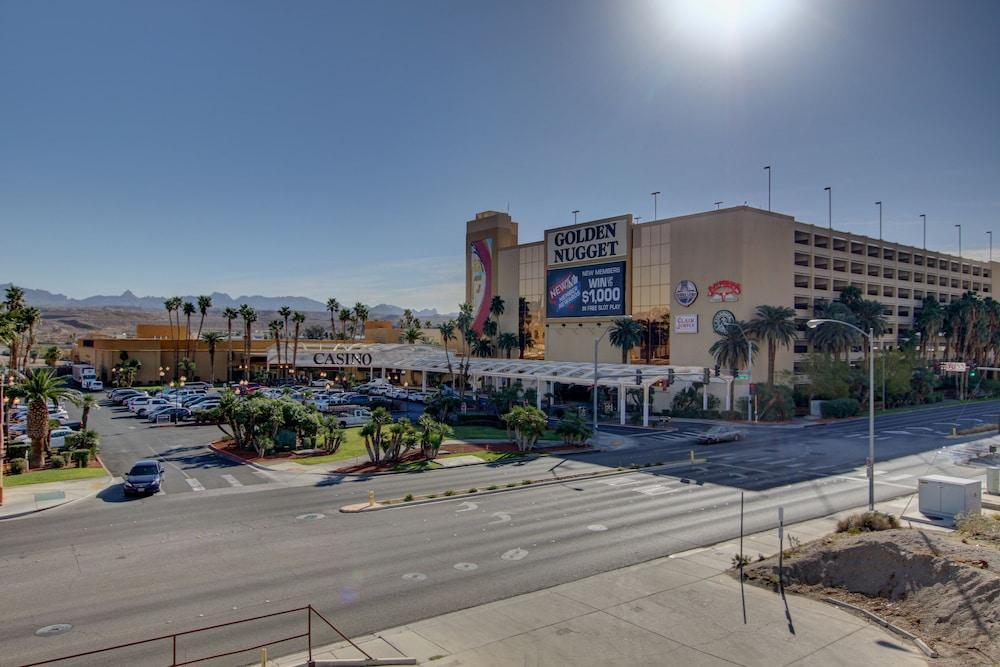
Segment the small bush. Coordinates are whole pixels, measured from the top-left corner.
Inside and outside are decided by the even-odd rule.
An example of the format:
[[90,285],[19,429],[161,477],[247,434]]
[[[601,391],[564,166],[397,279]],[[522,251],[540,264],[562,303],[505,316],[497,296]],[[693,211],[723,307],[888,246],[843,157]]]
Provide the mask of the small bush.
[[504,486],[507,488],[511,488],[516,486],[516,483],[509,483]]
[[455,492],[452,490],[446,490],[443,495],[446,496],[451,496],[455,495]]
[[30,449],[30,445],[25,443],[16,443],[12,444],[8,444],[6,448],[7,452],[6,453],[8,459],[17,459],[21,458],[26,459]]
[[22,458],[17,458],[9,460],[9,471],[11,475],[21,474],[27,472],[28,468],[28,463],[26,459]]
[[82,468],[86,468],[89,464],[91,454],[89,449],[77,449],[72,451],[71,456],[72,460],[76,463],[77,467]]
[[860,411],[861,406],[858,400],[853,398],[842,398],[825,401],[821,404],[821,416],[824,418],[844,418],[856,416]]
[[895,516],[883,513],[878,511],[855,514],[840,520],[837,524],[836,532],[855,534],[863,532],[873,532],[899,528],[899,522]]
[[738,554],[734,554],[731,560],[731,564],[733,569],[739,569],[741,566],[744,567],[750,564],[751,560],[749,556],[742,554],[736,553]]
[[498,486],[494,484],[487,487],[487,490],[495,490],[499,487]]
[[430,494],[426,496],[428,499],[432,499],[437,498],[437,494]]
[[474,493],[478,492],[478,489],[474,487],[468,490],[468,493]]
[[413,501],[413,495],[411,494],[407,494],[404,498],[403,500],[407,502]]
[[532,480],[524,480],[520,483],[523,485],[528,485],[532,484]]
[[965,537],[994,540],[1000,540],[1000,517],[978,514],[968,515],[962,514],[957,517],[956,526],[957,532]]
[[65,467],[66,461],[64,457],[60,455],[53,455],[50,459],[50,464],[52,468],[59,469]]

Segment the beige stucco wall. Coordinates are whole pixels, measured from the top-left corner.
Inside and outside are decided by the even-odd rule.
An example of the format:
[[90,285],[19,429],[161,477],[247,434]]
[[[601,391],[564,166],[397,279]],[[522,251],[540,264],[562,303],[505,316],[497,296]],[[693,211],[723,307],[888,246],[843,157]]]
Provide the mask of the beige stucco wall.
[[[730,310],[740,322],[752,319],[756,306],[764,304],[792,307],[793,285],[788,267],[793,239],[793,221],[791,217],[743,207],[711,212],[674,219],[671,223],[671,280],[672,291],[681,280],[692,280],[700,293],[690,307],[681,306],[671,292],[671,361],[672,365],[713,367],[716,363],[708,350],[718,338],[711,327],[713,318],[719,310]],[[738,301],[718,303],[710,300],[707,288],[719,280],[730,280],[741,284],[742,292]],[[682,314],[698,314],[698,334],[675,333],[673,326],[676,316]],[[766,377],[766,355],[763,345],[755,360],[753,377],[757,382]],[[792,348],[780,349],[774,365],[778,368],[792,368]]]

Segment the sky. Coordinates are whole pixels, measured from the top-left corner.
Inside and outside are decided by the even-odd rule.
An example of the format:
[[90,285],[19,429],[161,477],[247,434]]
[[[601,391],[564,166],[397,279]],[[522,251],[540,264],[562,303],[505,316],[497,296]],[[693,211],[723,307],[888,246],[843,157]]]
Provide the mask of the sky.
[[993,1],[831,0],[386,1],[0,1],[0,280],[77,297],[131,290],[140,295],[211,293],[291,295],[454,311],[464,295],[464,225],[478,210],[508,210],[520,224],[521,241],[539,240],[544,229],[571,223],[574,208],[583,220],[628,213],[653,219],[652,191],[660,191],[659,218],[708,210],[717,202],[767,207],[767,164],[773,167],[772,209],[826,225],[828,185],[832,188],[834,227],[878,236],[876,200],[883,201],[885,239],[921,244],[921,213],[927,214],[929,248],[956,250],[960,223],[964,255],[986,252],[986,231],[1000,228],[1000,3]]

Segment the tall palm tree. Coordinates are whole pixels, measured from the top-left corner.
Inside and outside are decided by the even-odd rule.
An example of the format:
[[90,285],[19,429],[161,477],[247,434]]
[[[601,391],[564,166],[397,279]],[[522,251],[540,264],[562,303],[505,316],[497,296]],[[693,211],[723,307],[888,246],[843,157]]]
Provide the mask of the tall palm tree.
[[[864,331],[872,331],[875,338],[882,336],[886,330],[887,322],[885,315],[885,308],[880,302],[873,300],[862,299],[853,310],[856,320],[856,325]],[[870,345],[863,346],[864,358],[867,362],[870,351]]]
[[44,466],[46,453],[49,449],[48,404],[57,405],[61,400],[65,399],[73,403],[79,402],[79,394],[63,385],[51,369],[33,371],[11,390],[11,394],[21,399],[28,405],[27,424],[27,434],[31,442],[29,461],[30,467],[39,468]]
[[498,325],[496,321],[488,318],[488,319],[484,321],[482,328],[482,334],[490,339],[492,342],[498,332]]
[[183,302],[182,311],[186,317],[186,342],[185,349],[187,358],[191,359],[191,318],[197,311],[195,305],[190,302]]
[[493,355],[493,344],[490,338],[484,336],[476,337],[472,342],[472,352],[475,356],[484,357],[489,357]]
[[622,365],[628,363],[628,357],[629,351],[640,344],[642,340],[643,327],[639,322],[630,318],[618,318],[613,321],[608,335],[611,345],[621,350]]
[[367,306],[361,302],[357,302],[354,307],[354,316],[360,324],[362,337],[364,337],[366,332],[365,329],[365,325],[369,317],[369,310]]
[[850,309],[853,313],[859,304],[864,300],[862,292],[858,287],[852,285],[844,288],[839,294],[838,301]]
[[[747,330],[748,326],[747,322],[738,322],[736,326],[727,327],[724,333],[710,346],[709,351],[718,366],[732,371],[734,378],[738,369],[748,364],[748,341],[743,332]],[[729,382],[729,404],[732,408],[734,402],[734,394],[735,382]],[[750,343],[751,348],[755,350],[757,345]]]
[[208,352],[210,360],[211,376],[211,382],[214,386],[216,380],[215,367],[215,357],[218,343],[223,340],[223,334],[216,332],[205,332],[200,338],[208,344]]
[[455,323],[452,319],[440,324],[438,328],[446,354],[446,358],[449,374],[453,381],[454,377],[454,374],[448,349],[448,342],[455,340]]
[[337,334],[336,323],[336,318],[342,306],[336,298],[331,297],[326,302],[326,309],[330,312],[331,332],[331,339],[335,339]]
[[[288,359],[288,339],[287,332],[290,330],[289,325],[289,321],[293,311],[289,306],[282,306],[277,312],[283,319],[283,329],[286,333],[284,347],[284,357],[286,364]],[[279,361],[281,356],[279,353]]]
[[251,346],[252,324],[258,320],[257,311],[247,304],[242,304],[239,309],[239,312],[244,324],[243,345],[243,357],[244,379],[249,379],[250,375],[250,360]]
[[768,365],[767,384],[773,388],[774,382],[774,370],[775,358],[778,346],[787,347],[795,340],[796,326],[794,319],[794,310],[789,307],[762,305],[757,307],[754,319],[749,322],[749,332],[759,340],[766,340],[768,356]]
[[518,347],[518,337],[512,333],[507,332],[499,335],[497,342],[497,348],[504,353],[507,359],[511,359],[511,354],[513,349]]
[[[174,380],[179,379],[179,325],[180,309],[184,301],[178,296],[168,298],[164,302],[164,306],[168,313],[168,321],[170,326],[172,338],[174,339]],[[175,315],[173,319],[170,316]]]
[[922,358],[926,358],[928,344],[932,345],[932,357],[936,355],[936,340],[940,333],[945,317],[945,312],[936,298],[931,295],[923,299],[922,305],[915,319],[915,327],[921,335],[920,344],[920,353]]
[[408,344],[415,344],[424,338],[423,333],[417,325],[413,324],[404,329],[401,334],[401,339]]
[[299,343],[301,324],[305,322],[306,317],[302,312],[295,311],[292,316],[292,320],[294,324],[294,338],[292,358],[292,369],[294,375],[297,368],[297,351]]
[[27,369],[29,360],[31,356],[32,349],[36,341],[35,336],[35,327],[41,319],[41,315],[40,310],[36,307],[27,306],[20,309],[20,317],[25,333],[25,337],[23,343],[23,357],[21,365],[21,369]]
[[[352,311],[347,308],[341,308],[338,314],[338,319],[341,325],[341,335],[346,338],[347,327],[347,323],[352,320]],[[352,336],[353,338],[353,331]]]
[[200,314],[200,318],[197,333],[196,340],[200,340],[202,336],[202,332],[205,318],[209,309],[211,308],[213,304],[211,296],[203,295],[197,297],[197,306]]
[[83,394],[79,404],[81,408],[81,417],[80,421],[81,425],[81,430],[87,430],[87,427],[91,411],[100,409],[98,402],[94,394]]
[[231,307],[226,307],[223,314],[227,322],[227,382],[232,383],[232,377],[233,353],[232,344],[232,322],[239,317],[239,311]]
[[[834,359],[839,361],[841,352],[845,352],[845,361],[849,359],[849,354],[851,347],[859,343],[860,335],[851,328],[831,323],[824,323],[807,331],[807,337],[818,351],[832,354]],[[815,312],[818,318],[837,320],[856,325],[856,318],[848,307],[838,302],[834,302]]]
[[505,302],[503,298],[499,296],[493,296],[490,305],[490,313],[495,320],[499,321],[499,317],[505,312]]
[[274,340],[277,351],[277,361],[280,368],[282,362],[281,345],[281,333],[283,326],[283,321],[275,319],[270,321],[268,327],[271,336]]

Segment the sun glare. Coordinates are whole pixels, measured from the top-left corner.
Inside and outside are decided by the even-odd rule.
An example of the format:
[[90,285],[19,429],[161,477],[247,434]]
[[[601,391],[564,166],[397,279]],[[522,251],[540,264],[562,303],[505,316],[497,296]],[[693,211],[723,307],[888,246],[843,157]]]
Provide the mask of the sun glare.
[[745,44],[755,36],[766,32],[785,16],[790,0],[667,0],[666,5],[671,26],[678,32],[702,43],[713,41],[723,46],[735,48]]

